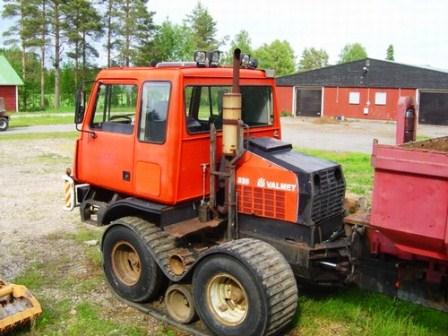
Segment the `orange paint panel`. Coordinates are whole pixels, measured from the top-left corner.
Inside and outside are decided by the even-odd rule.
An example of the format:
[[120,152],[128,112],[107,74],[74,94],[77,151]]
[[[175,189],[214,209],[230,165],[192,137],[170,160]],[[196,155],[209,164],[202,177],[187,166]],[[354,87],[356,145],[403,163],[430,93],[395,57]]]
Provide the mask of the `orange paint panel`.
[[297,223],[299,196],[299,186],[296,174],[265,159],[251,152],[246,152],[240,161],[236,174],[236,181],[238,196],[238,209],[240,213],[250,214],[254,214],[258,216],[288,221]]
[[136,165],[135,178],[135,189],[136,193],[143,196],[160,196],[161,169],[159,165],[154,163],[144,162],[139,161]]

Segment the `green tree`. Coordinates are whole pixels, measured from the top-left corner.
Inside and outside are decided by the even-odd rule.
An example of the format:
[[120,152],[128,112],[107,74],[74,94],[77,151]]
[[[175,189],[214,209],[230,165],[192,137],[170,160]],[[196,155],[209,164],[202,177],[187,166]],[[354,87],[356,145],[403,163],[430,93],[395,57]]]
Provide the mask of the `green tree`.
[[225,59],[225,63],[230,64],[232,63],[234,49],[239,48],[244,54],[248,54],[252,55],[253,53],[253,49],[251,40],[249,34],[246,30],[241,30],[240,32],[236,34],[234,38],[230,43],[230,47],[226,55]]
[[339,56],[339,64],[344,63],[350,62],[366,58],[368,57],[365,48],[359,43],[352,43],[354,44],[349,44],[345,45],[341,52]]
[[328,66],[328,61],[329,57],[327,52],[322,49],[317,49],[313,48],[307,48],[303,51],[301,59],[299,63],[299,71],[304,71],[316,69]]
[[102,0],[105,5],[105,13],[103,26],[105,31],[106,39],[104,46],[106,48],[107,56],[107,67],[112,67],[112,52],[116,46],[117,42],[115,39],[118,31],[119,26],[118,21],[118,0]]
[[63,0],[48,0],[48,16],[50,24],[50,33],[52,37],[53,41],[54,49],[53,57],[54,77],[54,107],[57,112],[60,108],[61,82],[61,72],[62,50],[62,44],[63,22],[64,18],[63,14],[62,7],[65,1]]
[[220,44],[216,38],[217,27],[216,29],[216,22],[205,7],[199,1],[196,6],[191,13],[187,17],[185,23],[191,30],[193,34],[194,45],[197,50],[211,51],[217,49]]
[[387,60],[392,61],[396,60],[394,58],[394,46],[391,44],[390,44],[387,49],[386,61]]
[[90,1],[84,0],[73,0],[65,3],[62,7],[65,18],[63,26],[68,43],[72,48],[67,54],[68,57],[74,60],[74,80],[75,86],[78,86],[79,78],[85,79],[87,68],[87,64],[89,56],[97,56],[99,55],[97,51],[89,40],[97,40],[102,32],[101,19],[96,9],[92,6]]
[[[28,50],[30,46],[30,41],[33,36],[33,27],[31,23],[31,19],[33,16],[33,5],[31,1],[21,0],[4,0],[4,6],[2,14],[2,17],[15,20],[15,23],[7,30],[2,34],[6,37],[5,44],[8,45],[19,45],[21,52],[21,67],[20,71],[23,81],[26,83],[28,75],[27,60]],[[21,88],[21,96],[23,100],[23,109],[27,111],[28,98],[27,85]]]
[[165,20],[160,27],[159,26],[153,40],[149,43],[141,47],[137,56],[136,65],[147,65],[154,61],[173,61],[188,60],[192,59],[194,51],[194,46],[193,35],[190,29],[184,25],[173,24],[169,21]]
[[146,5],[147,5],[148,0],[123,0],[118,3],[118,16],[120,23],[116,38],[113,43],[117,45],[121,62],[120,63],[126,66],[130,65],[132,60],[135,60],[137,54],[139,49],[151,44],[154,33],[156,28],[153,22],[153,18],[154,12],[149,12]]
[[31,0],[28,2],[33,4],[33,14],[30,20],[30,24],[34,27],[32,39],[30,41],[30,46],[39,50],[40,54],[40,109],[43,110],[45,109],[45,77],[46,51],[47,47],[50,42],[48,34],[48,28],[49,24],[47,15],[48,13],[48,0]]
[[289,74],[295,72],[295,57],[293,49],[287,41],[274,40],[271,44],[264,44],[253,53],[258,60],[259,66],[266,69],[267,68],[274,69],[277,75],[284,75]]

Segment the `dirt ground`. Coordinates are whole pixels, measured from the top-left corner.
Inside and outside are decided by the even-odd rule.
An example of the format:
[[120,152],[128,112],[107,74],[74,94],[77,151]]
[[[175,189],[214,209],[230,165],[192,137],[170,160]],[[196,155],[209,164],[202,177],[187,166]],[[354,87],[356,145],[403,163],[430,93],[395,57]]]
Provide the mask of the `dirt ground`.
[[[0,227],[0,278],[10,281],[28,271],[32,265],[45,264],[55,265],[53,274],[48,274],[51,283],[84,279],[93,275],[101,276],[99,267],[94,267],[86,261],[83,243],[63,238],[86,227],[80,223],[78,211],[68,212],[63,209],[62,175],[66,167],[71,167],[73,144],[73,140],[68,139],[21,141],[0,140],[0,202],[1,206]],[[135,325],[139,325],[148,330],[148,335],[154,335],[159,325],[159,322],[120,303],[113,297],[102,280],[93,292],[88,293],[88,300],[102,307],[102,316],[116,320],[135,321]],[[59,287],[50,284],[36,294],[46,309],[54,310],[44,298],[49,296],[53,302],[68,300],[74,304],[84,301],[86,295],[73,290],[63,290]],[[60,325],[60,331],[64,334],[64,326]]]
[[[282,137],[284,141],[288,142],[300,147],[334,151],[343,151],[371,153],[373,140],[378,139],[381,144],[395,144],[395,123],[389,122],[358,120],[325,122],[321,119],[313,118],[300,118],[284,117],[282,120]],[[448,126],[419,125],[417,129],[417,137],[439,137],[448,135]]]
[[0,141],[0,198],[1,202],[0,233],[0,275],[8,281],[17,276],[26,267],[25,256],[30,255],[39,256],[44,252],[54,250],[43,244],[43,237],[56,232],[69,232],[75,230],[78,220],[75,213],[67,213],[62,209],[61,177],[65,167],[70,166],[72,141],[64,140],[41,140],[37,141]]

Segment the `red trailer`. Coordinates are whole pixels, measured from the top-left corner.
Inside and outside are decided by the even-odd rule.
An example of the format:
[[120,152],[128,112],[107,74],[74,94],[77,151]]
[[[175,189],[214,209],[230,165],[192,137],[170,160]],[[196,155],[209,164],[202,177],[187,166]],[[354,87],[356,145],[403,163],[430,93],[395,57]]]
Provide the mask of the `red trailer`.
[[[387,293],[395,296],[442,310],[448,311],[448,136],[417,142],[410,142],[398,145],[380,145],[376,140],[373,145],[372,162],[375,171],[371,210],[367,212],[359,212],[346,218],[345,222],[350,225],[352,231],[353,251],[358,260],[359,270],[356,280],[361,287]],[[410,115],[408,107],[398,104],[403,118],[398,123],[398,128],[405,132],[407,127],[403,127],[405,115]]]

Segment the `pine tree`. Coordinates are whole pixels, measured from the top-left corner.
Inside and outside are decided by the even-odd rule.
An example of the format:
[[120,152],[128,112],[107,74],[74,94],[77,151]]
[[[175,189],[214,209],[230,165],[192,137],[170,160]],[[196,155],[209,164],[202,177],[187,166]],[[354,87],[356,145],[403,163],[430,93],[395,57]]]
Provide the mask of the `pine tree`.
[[60,108],[61,84],[61,70],[62,48],[62,42],[63,16],[62,7],[65,0],[48,0],[48,14],[50,25],[50,31],[53,38],[54,50],[53,60],[54,72],[54,107],[57,112]]
[[30,44],[33,47],[38,49],[40,53],[40,109],[43,110],[45,109],[45,72],[46,52],[46,48],[49,43],[48,32],[48,26],[49,24],[47,15],[48,13],[48,0],[30,0],[29,2],[33,4],[33,10],[34,14],[31,19],[31,23],[34,28],[33,38]]
[[156,28],[153,22],[153,18],[154,12],[149,12],[146,6],[148,1],[146,0],[122,0],[118,5],[118,15],[120,22],[120,26],[117,33],[116,39],[111,43],[117,45],[121,62],[120,63],[126,66],[130,65],[132,60],[134,62],[139,49],[146,45],[150,44]]
[[387,49],[386,61],[387,60],[392,61],[396,60],[394,58],[394,46],[391,44],[390,44]]
[[104,6],[105,6],[104,13],[104,19],[103,26],[105,33],[106,37],[106,41],[104,45],[106,49],[107,57],[107,67],[112,67],[112,53],[116,46],[116,40],[115,40],[118,30],[118,0],[103,0]]
[[28,96],[26,83],[28,71],[27,66],[27,53],[30,46],[30,42],[33,36],[33,28],[31,19],[33,14],[33,6],[30,1],[22,0],[4,0],[4,9],[3,7],[2,17],[7,18],[15,19],[18,23],[12,26],[6,31],[4,32],[4,36],[7,37],[5,44],[20,45],[21,53],[21,71],[22,79],[25,83],[25,85],[22,89],[21,95],[23,99],[23,109],[27,111],[28,100]]
[[216,34],[217,30],[215,21],[206,8],[202,6],[201,2],[198,2],[196,6],[193,10],[191,14],[187,16],[186,23],[189,26],[193,33],[194,39],[194,43],[197,50],[211,51],[216,49],[220,46],[216,38]]
[[68,44],[73,47],[72,51],[68,52],[67,56],[73,59],[75,63],[75,79],[74,77],[75,86],[78,86],[79,79],[84,80],[86,76],[87,60],[90,55],[98,57],[98,52],[89,41],[89,39],[96,39],[101,35],[102,29],[100,17],[96,9],[92,6],[90,1],[84,0],[73,0],[65,3],[61,8],[65,18],[63,26]]

